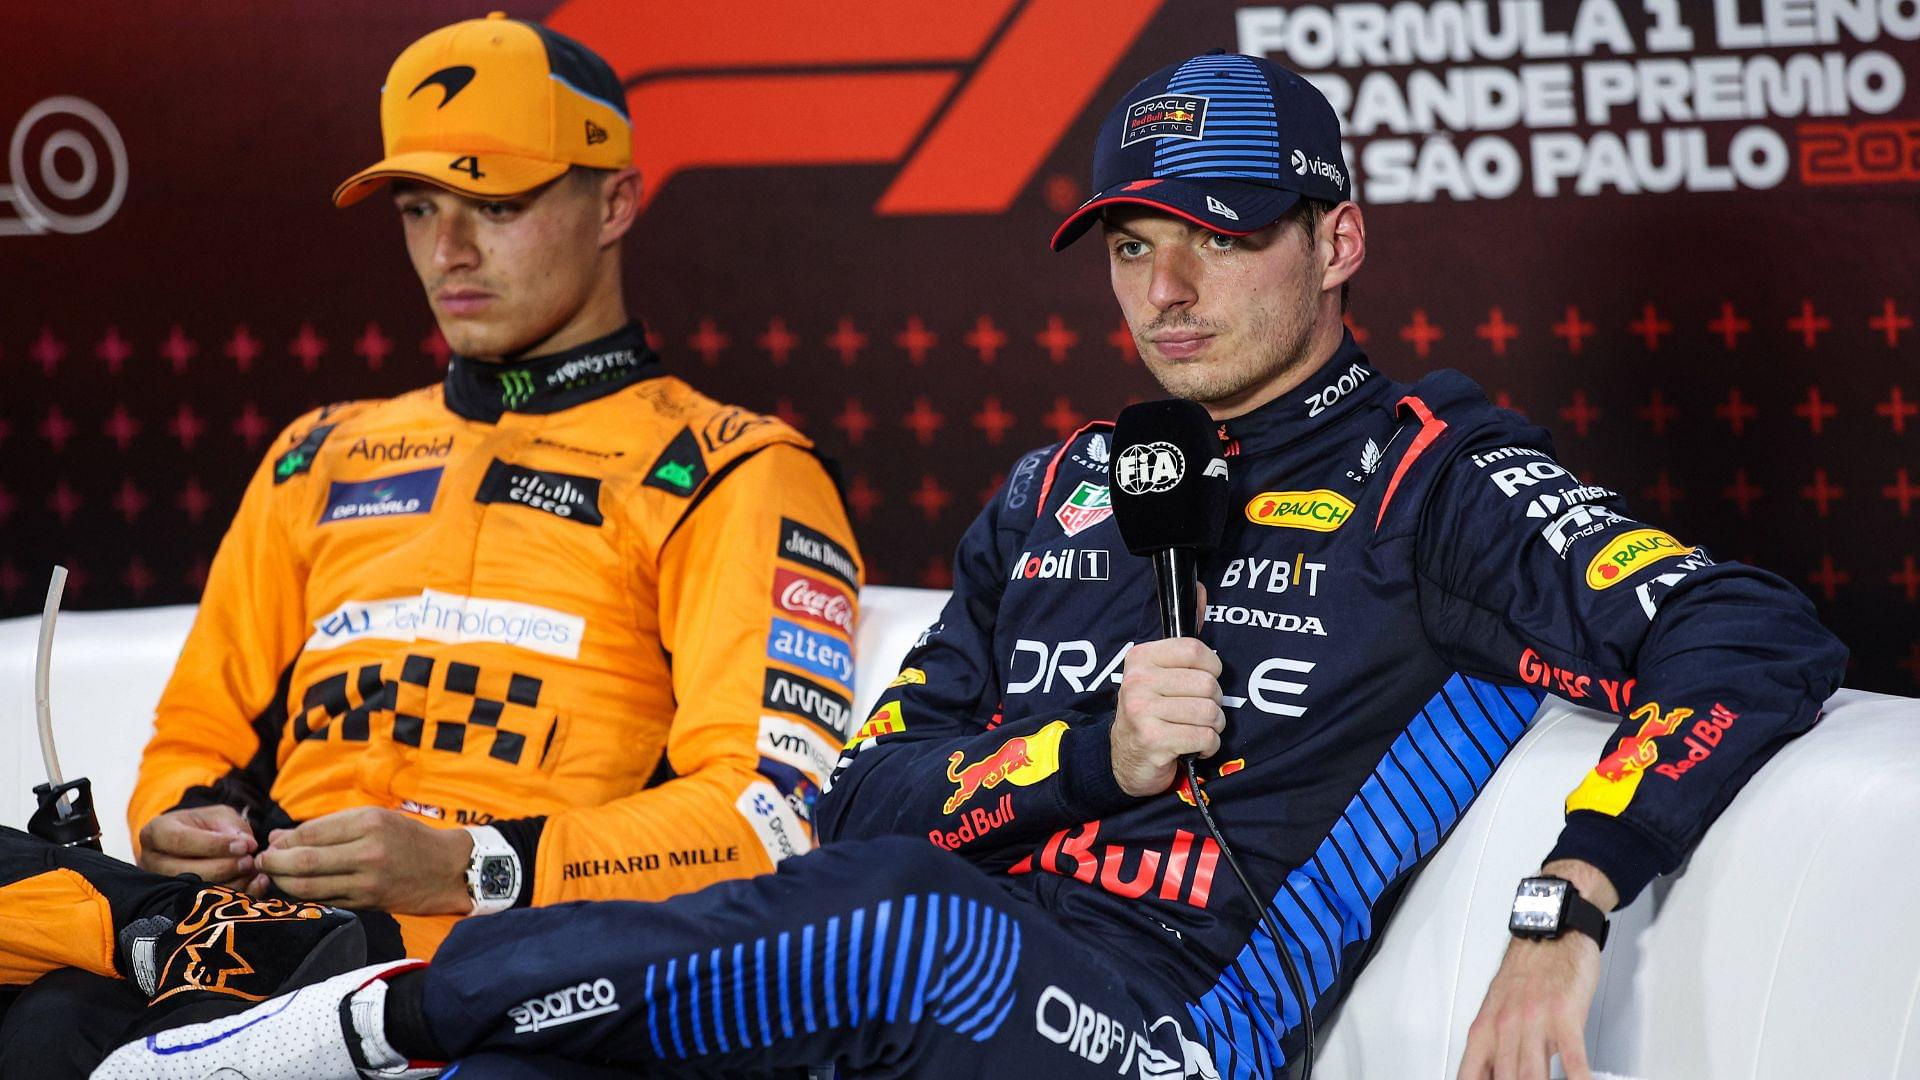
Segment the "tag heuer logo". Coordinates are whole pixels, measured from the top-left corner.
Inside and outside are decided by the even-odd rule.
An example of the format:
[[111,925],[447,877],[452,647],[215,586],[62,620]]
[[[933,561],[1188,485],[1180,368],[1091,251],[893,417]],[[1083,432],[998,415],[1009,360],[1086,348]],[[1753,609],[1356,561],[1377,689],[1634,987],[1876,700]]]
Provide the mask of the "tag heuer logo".
[[1106,520],[1112,513],[1109,490],[1106,486],[1096,485],[1087,481],[1082,481],[1055,514],[1067,536],[1073,536]]

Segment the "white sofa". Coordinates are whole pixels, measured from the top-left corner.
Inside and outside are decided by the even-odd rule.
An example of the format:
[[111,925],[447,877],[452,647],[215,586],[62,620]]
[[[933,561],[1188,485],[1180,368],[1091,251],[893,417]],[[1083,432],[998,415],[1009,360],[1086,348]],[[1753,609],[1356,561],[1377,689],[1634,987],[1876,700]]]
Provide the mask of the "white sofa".
[[[1920,711],[1920,702],[1843,690],[1819,729],[1790,745],[1739,796],[1684,868],[1618,915],[1587,1034],[1590,1059],[1602,1071],[1652,1080],[1920,1078]],[[1466,1032],[1505,946],[1505,915],[1514,884],[1551,847],[1564,795],[1595,759],[1613,729],[1611,718],[1549,698],[1525,737],[1412,888],[1337,1019],[1321,1035],[1321,1078],[1453,1078]],[[58,624],[51,700],[66,773],[92,777],[110,853],[129,852],[123,812],[151,711],[193,616],[190,606],[107,613],[68,613]],[[15,794],[0,809],[0,822],[23,827],[33,805],[29,787],[43,778],[34,726],[31,678],[37,619],[0,620],[0,783]],[[874,586],[864,591],[858,638],[858,702],[870,703],[893,674],[896,661],[944,602],[944,593]]]

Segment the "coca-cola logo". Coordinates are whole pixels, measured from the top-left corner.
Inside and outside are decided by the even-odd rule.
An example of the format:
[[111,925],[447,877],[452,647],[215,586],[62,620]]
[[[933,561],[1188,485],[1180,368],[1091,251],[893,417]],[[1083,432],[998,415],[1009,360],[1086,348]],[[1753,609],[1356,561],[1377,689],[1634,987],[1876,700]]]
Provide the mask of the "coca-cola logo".
[[783,569],[778,569],[773,596],[781,609],[822,625],[838,629],[850,636],[854,633],[855,607],[851,598],[844,592],[818,579]]

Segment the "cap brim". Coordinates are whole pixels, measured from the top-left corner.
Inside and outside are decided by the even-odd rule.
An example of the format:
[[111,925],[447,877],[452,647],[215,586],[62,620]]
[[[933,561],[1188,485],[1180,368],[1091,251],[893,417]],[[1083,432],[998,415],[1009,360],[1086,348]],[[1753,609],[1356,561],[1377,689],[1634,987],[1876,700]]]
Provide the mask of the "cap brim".
[[449,167],[460,157],[444,151],[414,151],[390,156],[351,176],[337,188],[333,195],[334,205],[344,207],[359,201],[390,181],[398,179],[425,182],[462,194],[486,198],[497,198],[523,194],[551,181],[568,171],[570,163],[493,153],[485,154],[480,176],[475,177],[466,169]]
[[1116,205],[1139,205],[1158,209],[1222,235],[1245,236],[1269,226],[1301,200],[1301,193],[1257,183],[1210,179],[1202,180],[1164,178],[1131,181],[1105,189],[1085,202],[1056,229],[1049,246],[1056,252],[1064,249],[1092,227],[1105,207]]

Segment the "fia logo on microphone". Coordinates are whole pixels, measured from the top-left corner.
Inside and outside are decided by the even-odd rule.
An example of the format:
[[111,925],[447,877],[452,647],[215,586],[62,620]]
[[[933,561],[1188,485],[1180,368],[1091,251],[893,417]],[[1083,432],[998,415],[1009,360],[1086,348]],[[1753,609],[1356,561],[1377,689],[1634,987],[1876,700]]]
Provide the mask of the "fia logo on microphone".
[[1167,491],[1177,485],[1184,476],[1184,455],[1170,442],[1156,441],[1129,446],[1120,452],[1113,465],[1113,482],[1128,495],[1140,495]]

